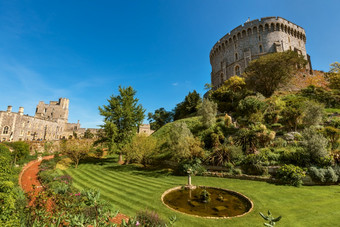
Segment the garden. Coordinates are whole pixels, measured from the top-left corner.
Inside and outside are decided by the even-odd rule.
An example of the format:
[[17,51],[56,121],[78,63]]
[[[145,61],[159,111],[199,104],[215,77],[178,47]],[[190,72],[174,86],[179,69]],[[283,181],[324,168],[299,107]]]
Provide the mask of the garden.
[[[284,89],[292,75],[306,62],[294,52],[285,52],[265,56],[252,62],[242,77],[234,76],[225,81],[223,86],[208,91],[203,100],[196,91],[190,92],[171,112],[161,108],[147,115],[154,133],[149,136],[142,133],[136,133],[145,116],[145,110],[135,97],[136,91],[131,87],[119,88],[119,95],[111,96],[107,104],[98,108],[104,122],[96,136],[87,134],[84,138],[62,139],[54,149],[46,149],[45,155],[53,155],[52,159],[41,161],[38,174],[39,186],[25,195],[18,185],[18,175],[24,164],[38,156],[25,141],[0,144],[1,153],[0,224],[7,226],[47,226],[98,226],[219,226],[226,225],[237,226],[272,225],[291,226],[336,226],[338,222],[340,198],[340,92],[339,88],[340,64],[333,64],[329,73],[325,73],[322,85],[312,83],[296,92]],[[221,202],[212,207],[217,216],[206,218],[189,215],[170,208],[163,203],[164,192],[176,186],[181,190],[189,190],[190,199],[184,199],[190,210],[213,200]],[[207,188],[216,188],[248,198],[251,204],[246,206],[244,214],[231,215],[227,209],[232,202],[222,194],[212,195]],[[192,196],[194,187],[199,187],[199,193]],[[262,79],[271,76],[271,80]]]

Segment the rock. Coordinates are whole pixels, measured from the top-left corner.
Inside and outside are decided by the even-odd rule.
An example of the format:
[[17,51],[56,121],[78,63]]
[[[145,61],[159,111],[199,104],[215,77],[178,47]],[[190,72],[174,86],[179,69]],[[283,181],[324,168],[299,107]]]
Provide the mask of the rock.
[[224,206],[219,206],[212,208],[217,211],[222,211],[228,209]]
[[192,201],[188,201],[188,202],[191,206],[195,207],[201,205],[197,202],[195,201],[190,200]]

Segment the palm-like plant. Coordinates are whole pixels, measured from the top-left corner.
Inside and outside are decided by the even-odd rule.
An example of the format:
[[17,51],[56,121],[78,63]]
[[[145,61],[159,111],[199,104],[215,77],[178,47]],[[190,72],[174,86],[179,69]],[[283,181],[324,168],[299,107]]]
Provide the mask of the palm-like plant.
[[277,222],[283,217],[281,216],[280,216],[276,218],[274,218],[269,210],[268,211],[268,215],[264,215],[264,214],[260,212],[259,215],[260,213],[261,217],[267,221],[269,221],[269,223],[264,223],[264,225],[270,227],[274,227],[276,223]]

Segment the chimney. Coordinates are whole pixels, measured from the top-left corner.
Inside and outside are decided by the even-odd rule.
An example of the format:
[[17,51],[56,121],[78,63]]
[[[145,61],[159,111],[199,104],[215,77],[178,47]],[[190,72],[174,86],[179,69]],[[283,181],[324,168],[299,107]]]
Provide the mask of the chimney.
[[18,113],[21,115],[23,115],[24,111],[24,107],[19,107],[19,109]]
[[12,106],[8,106],[7,111],[8,112],[10,113],[12,110]]

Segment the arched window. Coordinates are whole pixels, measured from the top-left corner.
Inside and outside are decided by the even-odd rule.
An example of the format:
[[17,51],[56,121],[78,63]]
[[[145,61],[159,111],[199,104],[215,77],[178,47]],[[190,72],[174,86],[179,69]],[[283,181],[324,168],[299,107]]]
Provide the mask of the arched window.
[[259,34],[258,39],[260,42],[261,40],[261,36]]
[[3,134],[8,134],[9,132],[9,127],[7,126],[5,126],[3,130]]
[[238,59],[238,55],[239,54],[235,53],[235,61],[239,60]]
[[240,76],[240,69],[239,65],[236,65],[234,69],[235,69],[235,75]]
[[262,53],[263,53],[263,49],[262,45],[259,45],[259,52]]

